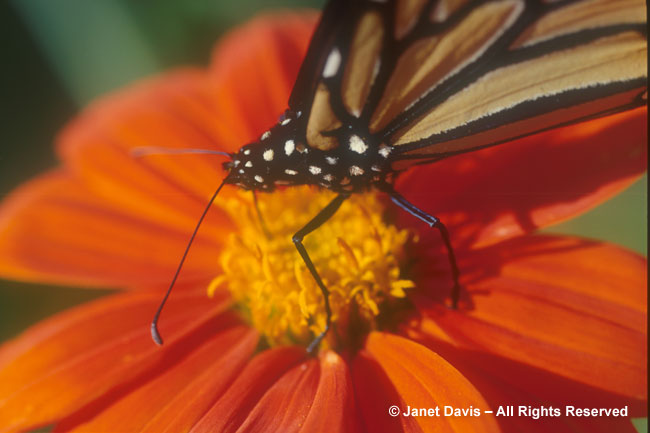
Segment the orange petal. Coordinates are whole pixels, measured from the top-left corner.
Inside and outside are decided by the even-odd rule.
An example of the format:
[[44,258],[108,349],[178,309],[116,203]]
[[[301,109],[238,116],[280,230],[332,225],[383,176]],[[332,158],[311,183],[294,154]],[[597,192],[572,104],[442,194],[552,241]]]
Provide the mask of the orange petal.
[[422,431],[413,417],[401,417],[383,416],[387,413],[390,406],[395,405],[400,406],[401,396],[378,362],[367,352],[362,351],[357,354],[352,363],[351,367],[354,385],[359,409],[366,432],[384,433],[417,432]]
[[239,428],[237,432],[300,432],[305,421],[310,413],[310,409],[318,387],[319,377],[319,362],[313,358],[293,368],[276,381],[255,405]]
[[[65,284],[76,284],[84,286],[157,287],[168,285],[181,257],[198,214],[193,216],[188,215],[184,227],[175,227],[167,220],[151,213],[140,215],[94,195],[82,182],[67,173],[59,171],[42,176],[17,189],[0,207],[0,272],[6,278]],[[230,226],[213,213],[208,219],[191,251],[181,276],[181,283],[189,281],[209,281],[215,274],[215,256]]]
[[[575,397],[574,403],[590,398],[593,393],[584,391],[587,387],[641,400],[647,399],[647,327],[646,260],[636,254],[608,244],[572,238],[537,236],[516,239],[467,256],[462,261],[464,295],[461,308],[455,311],[443,307],[440,302],[431,302],[421,298],[415,300],[425,318],[409,335],[418,338],[419,333],[424,334],[428,346],[437,348],[435,342],[506,359],[521,366],[517,375],[514,368],[493,368],[490,372],[505,382],[530,390],[550,400],[571,396]],[[565,389],[561,394],[547,386],[549,373],[585,386]],[[421,281],[422,287],[450,287],[449,282],[433,277],[427,281]],[[525,365],[537,369],[537,373],[526,370]],[[489,362],[480,361],[482,368],[488,368]]]
[[174,296],[161,318],[160,329],[167,342],[161,349],[151,341],[149,330],[150,319],[160,300],[159,294],[146,292],[130,293],[108,297],[60,314],[40,323],[0,349],[0,417],[8,430],[29,428],[54,422],[101,398],[111,400],[140,386],[178,362],[194,348],[202,344],[213,335],[215,329],[231,327],[237,323],[230,315],[219,315],[229,304],[226,298],[208,301],[203,293],[186,292]]
[[355,395],[348,367],[341,357],[333,351],[328,351],[320,358],[320,375],[318,387],[308,415],[300,430],[305,433],[332,432],[363,432],[355,405]]
[[[217,402],[193,428],[191,432],[233,432],[239,429],[249,416],[261,398],[289,371],[304,372],[307,368],[310,374],[306,375],[312,378],[315,368],[315,360],[308,364],[313,367],[308,368],[306,363],[302,362],[306,356],[303,348],[293,347],[282,347],[265,351],[254,358],[221,398]],[[315,385],[313,389],[299,390],[309,393],[315,391]],[[292,394],[297,389],[289,388],[286,393]],[[296,380],[296,372],[290,377]]]
[[[497,421],[502,432],[507,433],[545,433],[551,431],[555,433],[636,432],[628,417],[566,417],[566,406],[572,406],[579,408],[628,408],[628,416],[637,417],[646,415],[645,402],[626,398],[589,387],[547,372],[491,354],[483,350],[470,350],[462,349],[440,342],[419,338],[423,343],[442,356],[465,376],[483,396],[497,416]],[[513,407],[513,416],[504,416],[508,407]],[[530,385],[535,380],[535,386]]]
[[302,432],[309,433],[322,431],[327,432],[352,432],[363,431],[354,409],[354,392],[346,363],[336,353],[329,351],[322,355],[319,361],[312,359],[295,366],[276,381],[258,401],[237,430],[241,432]]
[[[278,121],[278,116],[286,109],[289,96],[318,18],[318,12],[297,13],[287,12],[262,15],[229,34],[217,46],[214,52],[211,70],[219,89],[219,97],[224,103],[229,128],[248,140],[256,138]],[[245,143],[240,142],[237,147]]]
[[[608,199],[629,185],[645,171],[647,166],[647,107],[642,107],[635,110],[539,134],[512,142],[409,170],[398,182],[397,189],[421,208],[441,218],[449,228],[455,242],[461,246],[484,245],[522,234],[565,220],[588,210]],[[401,215],[404,224],[415,225],[414,219],[409,215]]]
[[[398,417],[402,423],[404,431],[447,432],[499,432],[495,416],[483,412],[491,409],[476,388],[459,372],[443,358],[423,346],[406,339],[394,335],[382,333],[371,333],[365,343],[365,351],[378,365],[393,385],[400,400],[386,401],[376,405],[376,412],[371,414],[364,413],[366,422],[373,423],[393,422],[388,412],[390,406],[397,405],[402,412]],[[474,415],[454,416],[424,416],[411,418],[403,414],[410,409],[431,408],[439,407],[440,414],[443,415],[445,406],[475,410]],[[413,421],[418,425],[419,429],[414,428]],[[357,362],[364,362],[363,357]]]
[[203,71],[180,71],[140,83],[94,103],[64,129],[58,141],[58,150],[68,169],[72,170],[94,194],[136,214],[165,216],[171,223],[185,224],[188,218],[195,221],[210,196],[225,175],[220,168],[223,157],[207,155],[160,155],[134,156],[133,149],[151,146],[174,149],[200,148],[205,149],[224,149],[224,140],[220,131],[227,129],[227,118],[223,120],[226,125],[214,126],[221,120],[214,85]]
[[257,333],[242,325],[238,325],[218,332],[209,340],[192,352],[188,352],[184,359],[159,376],[130,393],[120,398],[97,414],[97,410],[87,410],[75,414],[69,419],[57,426],[58,431],[136,431],[167,432],[187,431],[207,410],[222,393],[226,387],[243,368],[250,357],[257,343]]

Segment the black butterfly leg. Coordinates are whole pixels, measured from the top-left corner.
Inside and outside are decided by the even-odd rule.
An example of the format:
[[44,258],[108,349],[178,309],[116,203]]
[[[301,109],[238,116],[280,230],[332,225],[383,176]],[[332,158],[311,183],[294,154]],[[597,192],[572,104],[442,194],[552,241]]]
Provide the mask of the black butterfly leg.
[[307,351],[310,353],[318,346],[329,330],[331,325],[331,309],[329,301],[329,292],[322,281],[302,242],[305,236],[318,228],[333,216],[345,199],[349,196],[345,194],[340,194],[335,198],[308,223],[301,229],[295,233],[292,239],[297,249],[321,291],[323,295],[327,317],[325,329],[308,346]]
[[421,220],[430,226],[438,229],[445,245],[447,249],[454,285],[452,289],[451,298],[452,308],[457,309],[460,294],[459,271],[447,228],[439,219],[421,210],[409,202],[402,196],[393,190],[388,191],[393,202],[412,215]]

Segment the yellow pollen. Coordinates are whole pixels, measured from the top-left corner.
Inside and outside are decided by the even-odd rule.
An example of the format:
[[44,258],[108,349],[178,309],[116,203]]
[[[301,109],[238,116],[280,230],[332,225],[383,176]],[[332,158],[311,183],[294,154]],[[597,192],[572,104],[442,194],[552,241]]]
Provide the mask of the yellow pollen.
[[[259,208],[272,237],[266,238],[254,207],[251,193],[242,193],[220,203],[240,230],[230,235],[220,259],[223,274],[215,278],[208,288],[209,295],[221,287],[226,287],[249,321],[267,340],[270,345],[297,344],[307,345],[324,329],[326,321],[324,301],[320,290],[296,249],[290,238],[333,199],[333,193],[304,187],[296,187],[267,194],[258,194]],[[382,220],[383,206],[375,193],[350,196],[330,220],[304,238],[303,243],[330,294],[332,318],[339,335],[345,334],[350,326],[361,326],[365,329],[375,329],[377,316],[381,313],[382,306],[397,298],[405,298],[407,289],[415,287],[412,281],[401,279],[399,266],[405,256],[405,247],[411,236],[407,230],[400,230]],[[325,344],[334,345],[334,333],[330,332]],[[350,319],[354,314],[354,325]]]

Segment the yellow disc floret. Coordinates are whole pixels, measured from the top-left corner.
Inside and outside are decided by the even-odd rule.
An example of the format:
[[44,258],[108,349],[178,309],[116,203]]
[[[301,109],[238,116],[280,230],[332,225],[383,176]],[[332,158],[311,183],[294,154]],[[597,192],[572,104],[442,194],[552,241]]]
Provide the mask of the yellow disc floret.
[[[326,318],[323,296],[291,240],[292,236],[329,203],[334,196],[331,192],[301,187],[258,195],[260,212],[268,229],[266,234],[255,210],[250,192],[225,201],[221,205],[231,216],[240,231],[231,235],[220,258],[223,274],[216,278],[210,286],[210,291],[225,285],[255,328],[264,335],[270,345],[291,344],[307,344],[325,328]],[[401,279],[399,265],[405,254],[405,247],[410,237],[409,232],[387,224],[382,220],[383,206],[374,193],[350,196],[330,220],[302,241],[330,294],[333,323],[340,334],[349,331],[348,327],[361,323],[366,329],[374,329],[382,306],[393,299],[405,297],[405,290],[414,287],[412,281]]]

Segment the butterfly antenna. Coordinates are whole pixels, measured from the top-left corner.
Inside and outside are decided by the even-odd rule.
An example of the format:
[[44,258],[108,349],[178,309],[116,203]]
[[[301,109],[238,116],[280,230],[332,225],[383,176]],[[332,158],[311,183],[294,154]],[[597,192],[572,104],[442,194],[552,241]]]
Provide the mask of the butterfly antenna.
[[181,270],[191,246],[203,221],[215,199],[226,182],[226,179],[224,179],[212,196],[199,219],[191,236],[168,289],[159,306],[155,314],[151,324],[151,335],[154,342],[158,345],[162,345],[163,341],[157,326],[160,314],[173,288]]
[[131,149],[130,153],[135,157],[140,157],[152,155],[173,155],[196,154],[201,154],[220,155],[230,157],[232,158],[232,155],[226,152],[210,149],[185,149],[169,148],[154,146],[142,146]]

